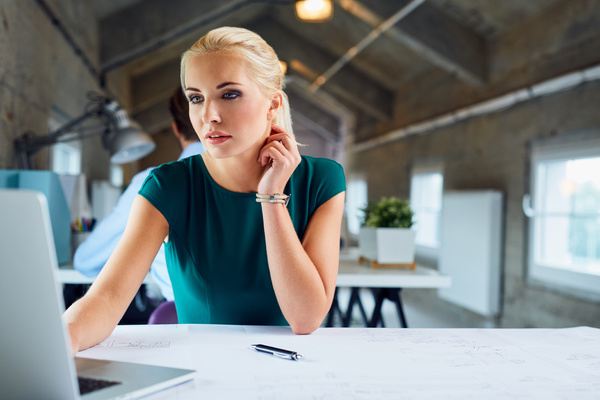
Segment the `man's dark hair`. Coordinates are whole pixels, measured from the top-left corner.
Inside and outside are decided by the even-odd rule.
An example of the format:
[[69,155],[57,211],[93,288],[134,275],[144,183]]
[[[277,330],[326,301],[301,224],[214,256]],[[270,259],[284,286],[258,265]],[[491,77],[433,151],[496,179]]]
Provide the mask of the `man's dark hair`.
[[171,97],[169,103],[169,109],[178,129],[184,136],[187,141],[197,141],[199,140],[189,118],[189,105],[188,101],[180,88],[177,88]]

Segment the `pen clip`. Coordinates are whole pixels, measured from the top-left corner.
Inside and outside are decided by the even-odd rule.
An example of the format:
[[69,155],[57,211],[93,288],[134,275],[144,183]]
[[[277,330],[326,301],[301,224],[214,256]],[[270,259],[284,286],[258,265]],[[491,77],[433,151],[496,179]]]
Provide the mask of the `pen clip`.
[[296,359],[295,355],[297,354],[293,352],[289,353],[286,353],[275,351],[271,353],[271,354],[277,357],[285,359],[290,359],[294,360]]

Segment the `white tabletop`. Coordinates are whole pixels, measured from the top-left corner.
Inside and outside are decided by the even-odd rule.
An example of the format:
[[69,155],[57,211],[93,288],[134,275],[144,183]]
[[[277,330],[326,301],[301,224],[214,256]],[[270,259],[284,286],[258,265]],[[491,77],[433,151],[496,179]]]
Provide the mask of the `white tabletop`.
[[358,253],[353,249],[344,251],[340,255],[340,261],[337,282],[337,287],[391,288],[442,288],[451,286],[451,277],[440,273],[436,270],[417,265],[414,271],[409,268],[392,268],[386,267],[372,268],[368,263],[358,264]]
[[64,284],[90,284],[94,282],[95,277],[88,277],[75,270],[71,264],[64,265],[60,265],[58,271],[59,277],[59,281]]
[[[58,280],[63,284],[92,284],[96,277],[87,277],[77,270],[75,270],[71,264],[65,264],[59,266],[58,271]],[[144,283],[148,283],[151,282],[151,277],[149,273],[144,280]]]
[[[337,283],[337,287],[404,288],[436,288],[449,287],[451,283],[451,278],[440,273],[436,270],[417,265],[416,269],[413,271],[408,268],[372,268],[367,264],[358,265],[358,255],[355,249],[345,250],[340,255],[340,262]],[[96,277],[88,277],[75,270],[71,264],[59,266],[59,281],[64,284],[92,284]],[[148,283],[151,278],[148,274],[144,282]]]
[[[83,357],[118,360],[192,369],[198,372],[195,380],[148,397],[154,400],[162,399],[177,400],[206,398],[215,399],[458,399],[597,399],[600,392],[600,329],[582,327],[562,329],[443,329],[355,328],[321,328],[309,335],[294,335],[288,327],[201,325],[147,325],[143,326],[119,326],[111,336],[99,346],[79,353]],[[260,343],[297,351],[305,357],[299,361],[285,360],[251,350],[249,345]]]

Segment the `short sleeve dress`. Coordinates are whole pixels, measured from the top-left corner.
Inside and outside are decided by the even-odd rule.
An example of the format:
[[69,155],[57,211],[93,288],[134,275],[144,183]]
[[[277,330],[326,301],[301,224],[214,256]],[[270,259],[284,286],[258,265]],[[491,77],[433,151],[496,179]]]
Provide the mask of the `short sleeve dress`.
[[[208,172],[202,158],[198,155],[159,166],[152,171],[138,192],[163,214],[169,224],[169,239],[165,246],[168,272],[172,283],[179,323],[190,323],[264,325],[288,325],[280,309],[273,289],[268,266],[261,206],[256,200],[256,193],[240,193],[227,190],[217,184]],[[318,207],[345,190],[345,179],[342,167],[333,160],[302,156],[302,160],[286,185],[285,193],[290,195],[288,209],[298,237],[302,240],[310,218]]]

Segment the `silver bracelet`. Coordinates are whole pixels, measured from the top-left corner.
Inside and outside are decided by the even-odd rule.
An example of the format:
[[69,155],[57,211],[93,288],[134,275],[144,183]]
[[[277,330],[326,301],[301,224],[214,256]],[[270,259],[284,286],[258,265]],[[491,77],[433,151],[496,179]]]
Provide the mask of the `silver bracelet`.
[[291,196],[283,194],[277,193],[276,193],[272,195],[266,195],[256,193],[256,202],[265,203],[278,203],[283,204],[287,207],[288,204]]

